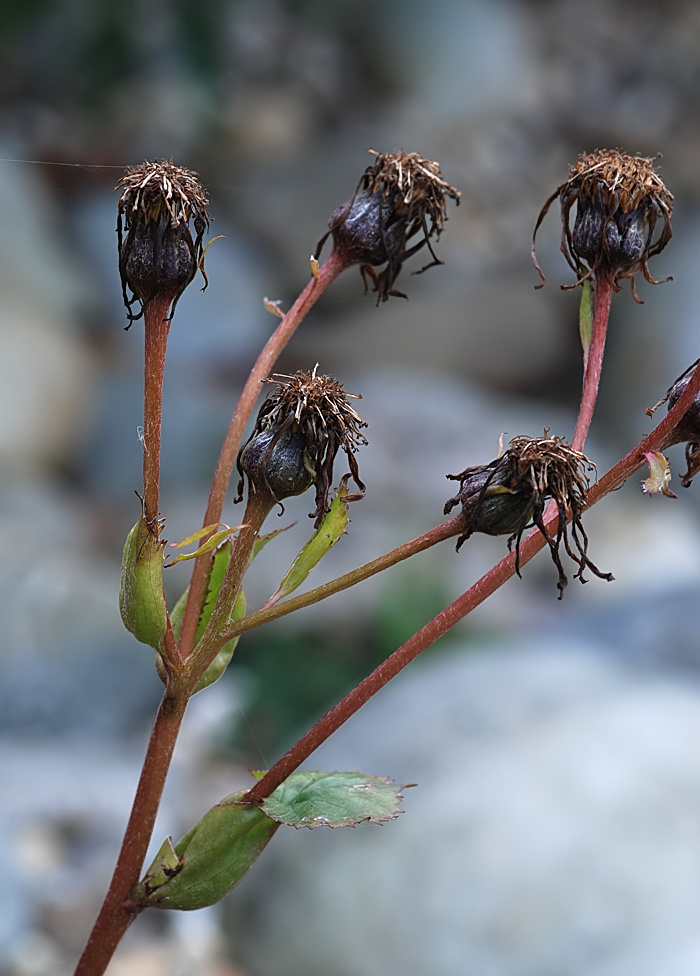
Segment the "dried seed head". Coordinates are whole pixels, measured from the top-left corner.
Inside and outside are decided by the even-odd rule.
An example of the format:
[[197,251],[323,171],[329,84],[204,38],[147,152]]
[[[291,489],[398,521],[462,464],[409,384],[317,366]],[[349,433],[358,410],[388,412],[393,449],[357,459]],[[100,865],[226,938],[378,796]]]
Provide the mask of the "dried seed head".
[[[157,296],[173,302],[171,317],[179,297],[192,280],[199,267],[207,285],[202,260],[202,237],[209,224],[207,209],[208,200],[194,172],[164,160],[144,163],[128,170],[116,187],[122,190],[118,206],[118,221],[119,265],[124,301],[130,323],[141,316],[146,305]],[[194,240],[189,227],[189,220],[193,220]]]
[[[617,291],[619,279],[630,278],[634,297],[638,302],[634,281],[636,274],[641,272],[649,283],[658,283],[649,275],[648,260],[665,248],[672,235],[671,220],[673,197],[654,168],[652,159],[624,154],[618,150],[602,150],[583,154],[571,168],[569,176],[546,201],[537,219],[532,244],[533,261],[542,279],[540,287],[545,283],[545,278],[535,256],[535,239],[537,231],[552,202],[558,197],[560,201],[562,225],[561,249],[568,263],[577,276],[577,283],[563,288],[574,288],[586,280],[602,276],[610,279]],[[571,209],[576,202],[576,215],[571,228]],[[658,238],[653,239],[659,220],[662,224]]]
[[[342,254],[348,264],[359,264],[366,286],[369,277],[378,296],[377,302],[386,301],[389,296],[406,297],[392,287],[405,261],[427,244],[432,260],[416,274],[442,263],[434,252],[430,238],[439,238],[447,219],[446,202],[448,196],[458,204],[461,193],[444,180],[438,163],[423,158],[417,153],[398,152],[382,154],[370,149],[377,160],[365,170],[351,199],[334,211],[329,221],[330,229],[319,242],[315,254],[317,258],[329,234],[333,237],[334,248]],[[417,235],[421,236],[410,247],[406,244]],[[384,264],[386,268],[378,273],[373,269]]]
[[[461,483],[458,495],[446,502],[445,515],[458,504],[462,505],[464,530],[457,543],[457,550],[475,532],[496,535],[509,534],[508,548],[515,542],[516,558],[516,572],[520,577],[520,543],[524,530],[536,525],[546,540],[559,575],[558,586],[560,600],[567,582],[559,554],[562,541],[566,552],[579,567],[574,577],[585,583],[584,571],[587,567],[598,577],[611,580],[611,575],[600,572],[587,556],[588,540],[581,521],[589,486],[588,473],[596,468],[585,455],[572,449],[559,437],[550,437],[546,429],[542,438],[517,437],[510,441],[509,447],[489,464],[469,467],[459,474],[446,476]],[[555,501],[559,517],[556,536],[550,538],[543,521],[546,504],[550,498]],[[567,522],[568,509],[571,513],[571,541]]]
[[270,380],[276,387],[260,408],[253,432],[239,453],[237,463],[240,476],[237,500],[241,500],[245,474],[252,490],[268,493],[275,502],[281,503],[282,499],[303,493],[314,483],[316,487],[316,510],[311,514],[317,527],[329,508],[328,496],[332,483],[334,462],[339,448],[345,452],[353,479],[358,488],[358,492],[345,496],[347,502],[364,497],[365,487],[360,478],[355,453],[360,445],[368,443],[361,431],[366,425],[351,406],[349,400],[361,397],[345,392],[341,384],[329,376],[318,375],[316,366],[311,373],[300,371],[291,376],[276,374]]

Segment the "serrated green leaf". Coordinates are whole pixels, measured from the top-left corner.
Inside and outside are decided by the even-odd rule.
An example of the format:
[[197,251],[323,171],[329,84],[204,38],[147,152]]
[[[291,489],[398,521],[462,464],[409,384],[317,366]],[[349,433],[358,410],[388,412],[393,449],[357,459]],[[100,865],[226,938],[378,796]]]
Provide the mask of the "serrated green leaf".
[[266,609],[290,594],[304,582],[311,571],[336,543],[345,532],[347,526],[349,506],[345,499],[348,492],[346,482],[341,481],[338,492],[320,526],[309,540],[298,553],[276,592],[265,604]]
[[334,827],[353,826],[364,821],[379,823],[396,818],[401,812],[402,790],[414,784],[397,785],[390,779],[373,776],[365,776],[356,772],[332,772],[296,771],[261,804],[261,809],[272,819],[298,828],[326,826]]
[[243,877],[279,827],[279,823],[266,816],[257,805],[237,803],[248,791],[242,790],[227,797],[209,811],[171,850],[169,864],[174,854],[178,863],[177,871],[156,886],[153,882],[167,875],[157,858],[131,896],[142,906],[167,909],[194,910],[212,905],[222,899]]

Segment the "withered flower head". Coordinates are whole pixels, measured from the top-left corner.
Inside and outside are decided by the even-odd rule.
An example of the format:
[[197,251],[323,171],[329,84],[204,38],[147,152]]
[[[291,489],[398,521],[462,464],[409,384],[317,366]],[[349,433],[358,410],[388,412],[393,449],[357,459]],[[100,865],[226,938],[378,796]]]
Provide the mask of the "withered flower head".
[[[584,153],[571,168],[568,177],[546,201],[537,219],[532,242],[532,257],[543,284],[546,280],[535,256],[535,239],[537,231],[552,202],[558,197],[560,201],[562,225],[561,249],[569,265],[577,276],[577,282],[564,288],[574,288],[584,281],[601,276],[610,279],[615,289],[619,291],[618,279],[630,277],[634,298],[639,301],[633,280],[639,271],[652,284],[658,283],[651,277],[648,266],[649,259],[662,251],[672,236],[671,221],[673,198],[653,166],[653,159],[627,155],[618,150],[600,150],[592,153]],[[572,230],[570,213],[575,202],[576,212]],[[654,239],[656,228],[660,220],[661,226],[658,236]]]
[[[693,479],[700,471],[700,393],[698,393],[683,416],[664,441],[663,449],[673,445],[685,442],[685,455],[687,470],[680,478],[683,487],[689,487]],[[696,360],[671,386],[662,400],[647,412],[650,416],[658,406],[667,401],[669,410],[674,406],[688,385],[700,360]]]
[[[145,307],[156,297],[173,302],[170,318],[180,296],[193,279],[199,267],[207,285],[207,280],[202,261],[202,237],[209,224],[207,209],[208,200],[194,172],[163,160],[145,163],[128,169],[116,187],[122,190],[118,205],[118,224],[119,266],[124,300],[130,324],[141,316]],[[189,220],[193,220],[194,240],[189,227]]]
[[[596,468],[585,455],[572,449],[560,437],[550,436],[546,429],[542,438],[520,436],[511,440],[508,448],[489,464],[469,467],[459,474],[446,476],[461,483],[458,495],[445,504],[446,515],[458,504],[462,505],[464,530],[457,543],[457,550],[475,531],[493,535],[509,535],[508,548],[515,542],[516,558],[516,572],[520,577],[520,543],[524,530],[536,525],[548,544],[551,556],[559,574],[558,585],[560,600],[567,583],[559,552],[562,541],[566,552],[579,567],[574,577],[585,583],[584,571],[587,567],[598,577],[609,580],[613,577],[598,570],[587,555],[588,539],[581,522],[581,515],[585,508],[589,483],[588,472]],[[548,499],[554,499],[559,517],[556,536],[550,538],[543,520]],[[571,511],[571,540],[567,523],[567,510]]]
[[[431,237],[439,238],[447,219],[446,198],[450,197],[458,204],[461,193],[444,180],[438,163],[424,158],[418,153],[397,152],[381,154],[370,148],[377,160],[365,170],[351,199],[334,211],[329,221],[330,229],[319,242],[315,254],[317,258],[329,234],[333,237],[334,248],[341,253],[347,265],[359,264],[366,288],[369,276],[378,295],[377,303],[387,300],[389,296],[407,297],[393,287],[404,262],[427,244],[432,260],[416,274],[443,262],[438,259],[431,244]],[[386,268],[378,273],[373,269],[384,264]],[[421,235],[412,245],[407,244],[417,235]]]
[[240,476],[237,501],[241,500],[245,474],[253,491],[267,492],[275,502],[302,493],[314,484],[316,488],[316,510],[311,514],[317,528],[329,508],[328,496],[332,483],[334,462],[339,448],[345,452],[353,479],[359,491],[346,496],[346,501],[354,501],[364,497],[365,487],[360,478],[355,453],[359,446],[368,442],[360,430],[366,426],[350,404],[349,399],[360,399],[358,395],[346,393],[340,383],[328,376],[318,375],[316,366],[311,373],[300,371],[291,376],[276,374],[269,381],[277,387],[261,406],[252,435],[238,454],[237,465]]

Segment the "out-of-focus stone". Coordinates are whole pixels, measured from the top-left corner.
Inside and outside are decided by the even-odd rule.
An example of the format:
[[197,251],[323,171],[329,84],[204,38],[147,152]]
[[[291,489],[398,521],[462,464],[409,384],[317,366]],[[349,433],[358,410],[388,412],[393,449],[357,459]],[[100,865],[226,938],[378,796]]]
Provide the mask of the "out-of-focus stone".
[[416,667],[376,699],[306,764],[314,768],[357,768],[420,784],[405,796],[406,814],[383,830],[282,832],[229,902],[232,952],[254,976],[378,976],[387,972],[525,976],[564,972],[572,976],[661,976],[672,957],[674,976],[695,976],[700,960],[695,909],[700,898],[699,759],[695,744],[700,733],[700,694],[696,687],[633,671],[564,640],[446,657]]

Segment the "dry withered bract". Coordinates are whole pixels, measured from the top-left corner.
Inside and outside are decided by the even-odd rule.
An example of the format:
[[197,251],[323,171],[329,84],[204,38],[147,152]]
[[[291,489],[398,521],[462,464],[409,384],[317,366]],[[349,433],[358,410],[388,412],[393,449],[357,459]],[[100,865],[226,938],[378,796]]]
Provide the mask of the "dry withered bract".
[[[671,220],[673,197],[654,168],[652,159],[639,156],[630,156],[618,150],[602,150],[583,154],[571,168],[568,177],[546,201],[537,219],[532,242],[532,257],[543,284],[546,280],[535,256],[535,237],[541,223],[556,197],[560,200],[562,226],[561,249],[568,263],[577,276],[577,282],[563,288],[574,288],[586,280],[600,276],[608,277],[617,291],[619,278],[631,278],[634,298],[639,302],[634,283],[635,275],[640,271],[648,282],[656,284],[649,271],[648,260],[665,248],[672,235]],[[570,214],[575,203],[576,213],[572,229]],[[653,239],[659,222],[661,227],[658,236]]]
[[361,431],[366,425],[351,406],[349,399],[360,399],[358,395],[346,393],[341,384],[331,377],[317,374],[317,366],[311,373],[300,371],[290,376],[275,374],[270,381],[277,387],[261,406],[253,432],[239,453],[237,463],[240,476],[237,500],[241,500],[245,474],[253,491],[267,492],[275,502],[302,493],[314,484],[316,489],[316,510],[312,513],[317,527],[328,510],[328,495],[332,484],[334,460],[340,448],[345,452],[353,479],[359,491],[345,497],[348,502],[363,498],[366,489],[360,478],[355,453],[360,445],[368,443]]
[[[335,250],[341,252],[347,264],[359,264],[366,285],[369,277],[380,301],[386,301],[390,296],[407,297],[394,289],[394,283],[405,261],[426,245],[432,259],[421,271],[443,262],[437,258],[430,239],[439,237],[447,218],[446,201],[448,196],[458,203],[461,193],[444,180],[438,163],[424,158],[418,153],[395,152],[383,154],[370,150],[377,160],[365,170],[351,199],[336,210],[328,221],[330,229],[318,244],[314,256],[318,256],[328,236],[332,235]],[[379,273],[373,269],[384,264],[385,268]],[[408,242],[418,236],[418,240],[409,246]]]
[[[207,285],[202,260],[203,252],[202,237],[209,224],[207,209],[208,200],[194,172],[163,160],[145,163],[128,169],[116,187],[122,190],[118,206],[119,268],[125,305],[130,323],[141,316],[145,307],[157,296],[173,302],[170,318],[181,294],[193,279],[199,267]],[[194,239],[188,225],[191,219],[194,227]]]
[[[520,576],[520,543],[524,530],[536,525],[546,540],[559,575],[558,586],[560,600],[567,583],[559,552],[562,542],[566,552],[579,567],[574,577],[585,583],[583,573],[586,568],[602,579],[613,580],[612,575],[603,573],[592,563],[587,554],[588,539],[581,521],[589,486],[588,472],[595,467],[584,454],[573,450],[559,436],[549,436],[546,430],[542,438],[517,437],[510,441],[508,448],[490,463],[467,468],[459,474],[446,477],[460,482],[460,491],[444,505],[446,515],[458,504],[462,504],[463,532],[457,543],[457,550],[475,532],[496,535],[509,534],[508,548],[515,542],[516,556],[516,572]],[[547,501],[554,499],[559,517],[556,535],[551,538],[543,522]],[[571,513],[571,539],[567,522],[568,509]]]

